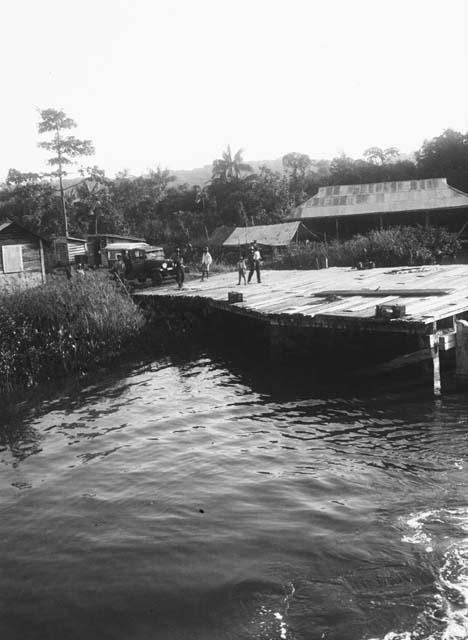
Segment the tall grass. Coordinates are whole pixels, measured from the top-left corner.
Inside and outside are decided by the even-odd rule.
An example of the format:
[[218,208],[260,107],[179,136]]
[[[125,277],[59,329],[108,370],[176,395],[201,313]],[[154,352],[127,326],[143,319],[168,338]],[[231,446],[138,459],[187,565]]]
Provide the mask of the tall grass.
[[65,374],[85,371],[114,355],[125,345],[139,334],[144,322],[142,313],[125,292],[108,278],[91,272],[68,280],[59,277],[51,278],[45,285],[8,294],[0,294],[0,391],[7,391],[15,388],[31,386],[43,380],[57,378]]
[[454,258],[461,246],[455,234],[438,227],[395,227],[380,231],[372,231],[365,235],[357,235],[348,240],[342,241],[335,240],[329,243],[311,243],[307,245],[293,245],[285,251],[272,257],[266,266],[278,269],[314,269],[323,267],[327,257],[329,266],[354,266],[363,261],[372,261],[378,267],[431,264],[438,261],[443,256]]

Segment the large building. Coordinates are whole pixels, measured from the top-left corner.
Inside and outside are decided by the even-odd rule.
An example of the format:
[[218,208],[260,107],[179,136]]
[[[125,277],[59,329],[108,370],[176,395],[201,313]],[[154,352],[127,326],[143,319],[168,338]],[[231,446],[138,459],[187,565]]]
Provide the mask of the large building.
[[292,211],[289,219],[304,221],[311,230],[331,238],[349,237],[357,233],[364,233],[372,229],[377,229],[397,225],[413,225],[417,224],[443,226],[462,235],[466,231],[468,237],[468,194],[448,185],[445,178],[430,179],[321,187],[317,194]]

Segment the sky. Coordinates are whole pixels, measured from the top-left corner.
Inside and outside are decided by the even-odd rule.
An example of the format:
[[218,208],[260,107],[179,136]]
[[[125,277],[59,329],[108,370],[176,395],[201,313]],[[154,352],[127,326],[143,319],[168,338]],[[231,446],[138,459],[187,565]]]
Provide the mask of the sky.
[[233,152],[242,147],[245,161],[275,159],[293,151],[308,154],[312,159],[331,158],[342,153],[359,158],[368,146],[396,147],[404,154],[417,150],[425,139],[440,135],[445,128],[468,130],[468,0],[235,0],[74,0],[17,0],[1,4],[0,68],[3,92],[0,102],[0,182],[11,167],[23,171],[46,171],[47,152],[38,148],[38,109],[59,108],[79,124],[72,134],[94,141],[96,155],[83,161],[85,165],[97,164],[111,177],[124,168],[137,175],[151,168],[189,169],[209,164],[230,144]]

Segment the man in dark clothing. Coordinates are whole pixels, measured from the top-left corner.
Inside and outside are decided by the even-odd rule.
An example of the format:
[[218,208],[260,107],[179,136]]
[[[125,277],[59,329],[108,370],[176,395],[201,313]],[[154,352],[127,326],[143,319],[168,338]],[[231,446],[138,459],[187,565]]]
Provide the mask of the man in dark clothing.
[[248,265],[249,269],[249,273],[247,282],[250,283],[254,272],[256,272],[257,280],[258,284],[261,282],[260,271],[260,262],[261,258],[260,253],[256,245],[250,248],[247,260]]
[[131,258],[130,253],[125,250],[122,253],[122,259],[125,266],[125,278],[129,278],[128,277],[132,270],[132,262]]
[[125,273],[126,269],[124,261],[123,262],[123,257],[119,255],[117,259],[113,265],[111,271],[118,279],[123,280],[125,277]]
[[185,276],[185,272],[184,261],[183,257],[181,254],[180,249],[176,249],[176,254],[174,258],[174,264],[176,276],[176,280],[178,285],[178,288],[181,289],[184,283]]

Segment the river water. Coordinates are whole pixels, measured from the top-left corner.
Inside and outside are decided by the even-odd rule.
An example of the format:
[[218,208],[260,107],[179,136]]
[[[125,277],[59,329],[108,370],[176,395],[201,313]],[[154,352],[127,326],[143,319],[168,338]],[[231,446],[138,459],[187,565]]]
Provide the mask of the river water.
[[249,363],[201,350],[186,355],[149,357],[81,381],[44,390],[4,408],[0,417],[0,637],[4,640],[170,640],[332,640],[450,640],[468,637],[468,497],[466,489],[468,457],[468,396],[450,394],[437,401],[422,390],[357,390],[309,381],[306,371],[273,370],[267,363]]

